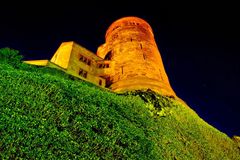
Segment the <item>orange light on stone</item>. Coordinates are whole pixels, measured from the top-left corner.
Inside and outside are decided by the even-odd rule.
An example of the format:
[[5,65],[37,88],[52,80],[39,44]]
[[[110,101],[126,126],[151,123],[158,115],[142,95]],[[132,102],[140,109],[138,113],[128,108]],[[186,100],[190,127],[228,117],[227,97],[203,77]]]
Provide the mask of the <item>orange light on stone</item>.
[[97,55],[83,47],[72,41],[68,42],[63,42],[57,50],[51,59],[50,62],[45,60],[25,61],[27,63],[35,65],[46,66],[60,69],[69,74],[90,82],[99,86],[107,88],[115,92],[120,93],[128,91],[141,90],[145,91],[150,89],[162,95],[177,97],[171,87],[156,43],[152,29],[146,21],[137,17],[124,17],[111,24],[106,33],[105,38],[105,43],[98,48]]
[[33,65],[43,66],[47,66],[49,62],[49,60],[27,60],[29,61],[24,61],[25,63]]
[[110,89],[116,92],[122,92],[136,90],[145,90],[150,89],[163,95],[176,96],[170,84],[166,73],[164,67],[159,51],[154,38],[153,32],[149,24],[144,20],[137,17],[125,17],[118,20],[111,24],[106,33],[105,38],[105,43],[98,48],[97,55],[102,58],[106,60],[115,61],[114,74],[107,77],[107,83],[110,84]]
[[51,62],[58,65],[59,66],[60,66],[65,69],[68,67],[71,54],[72,50],[72,47],[74,42],[72,41],[70,42],[66,42],[61,44],[61,45],[58,49],[54,55],[51,60]]

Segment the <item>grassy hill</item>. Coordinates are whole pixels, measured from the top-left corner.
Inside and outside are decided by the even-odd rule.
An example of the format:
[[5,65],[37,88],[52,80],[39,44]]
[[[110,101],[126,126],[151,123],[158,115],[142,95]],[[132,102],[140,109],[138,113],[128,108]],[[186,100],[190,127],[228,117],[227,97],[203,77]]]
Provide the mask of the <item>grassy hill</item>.
[[227,135],[214,128],[201,119],[196,113],[187,106],[173,99],[158,95],[150,91],[146,92],[137,91],[119,95],[85,82],[81,81],[54,69],[46,68],[41,68],[27,65],[20,62],[21,57],[18,56],[15,50],[5,49],[0,49],[0,159],[115,159],[168,159],[180,160],[191,159],[195,160],[202,159],[231,160],[240,159],[240,150],[235,142],[230,139]]

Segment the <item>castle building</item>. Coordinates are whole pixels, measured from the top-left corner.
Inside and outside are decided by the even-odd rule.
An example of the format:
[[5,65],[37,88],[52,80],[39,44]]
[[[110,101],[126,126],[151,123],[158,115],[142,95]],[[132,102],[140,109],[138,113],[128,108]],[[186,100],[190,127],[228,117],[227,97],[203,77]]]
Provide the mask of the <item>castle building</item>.
[[96,54],[90,51],[74,42],[63,42],[57,50],[50,61],[46,60],[41,60],[25,61],[26,63],[35,65],[46,66],[60,69],[67,73],[102,87],[108,88],[115,92],[120,93],[135,90],[146,90],[150,89],[163,95],[172,96],[176,96],[170,84],[162,61],[161,56],[155,41],[153,32],[149,24],[141,18],[135,17],[124,17],[112,23],[108,29],[105,36],[105,43],[99,46]]

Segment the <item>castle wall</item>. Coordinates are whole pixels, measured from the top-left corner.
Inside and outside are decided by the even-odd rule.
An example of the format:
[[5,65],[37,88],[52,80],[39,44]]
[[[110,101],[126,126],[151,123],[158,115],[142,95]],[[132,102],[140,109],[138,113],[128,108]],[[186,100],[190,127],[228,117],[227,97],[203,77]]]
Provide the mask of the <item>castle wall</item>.
[[129,90],[147,89],[151,89],[162,94],[167,95],[175,95],[175,94],[171,87],[163,65],[161,57],[154,39],[153,33],[151,28],[149,24],[143,20],[139,18],[133,17],[126,17],[116,21],[111,25],[107,31],[106,36],[106,43],[99,47],[97,55],[105,59],[110,59],[111,61],[115,61],[115,65],[114,74],[110,76],[109,80],[113,84],[109,87],[114,91],[119,92],[123,92]]
[[55,64],[62,67],[62,68],[67,69],[69,62],[70,57],[72,49],[72,46],[74,42],[65,42],[63,43],[62,43],[53,56],[50,61]]
[[106,82],[105,79],[95,74],[97,65],[96,61],[99,60],[103,60],[99,57],[98,57],[93,53],[81,46],[75,43],[74,43],[72,47],[71,54],[69,62],[67,69],[67,73],[81,78],[95,84],[100,86],[105,87]]
[[50,62],[46,61],[39,61],[25,62],[27,63],[39,65],[47,65],[54,68],[60,69],[67,73],[102,87],[106,87],[116,92],[122,92],[136,90],[145,90],[150,89],[163,95],[176,96],[172,89],[165,71],[161,56],[155,41],[154,38],[153,32],[149,24],[145,21],[136,17],[125,17],[114,22],[108,29],[105,36],[106,42],[98,48],[97,55],[83,47],[73,42],[63,42],[53,56]]

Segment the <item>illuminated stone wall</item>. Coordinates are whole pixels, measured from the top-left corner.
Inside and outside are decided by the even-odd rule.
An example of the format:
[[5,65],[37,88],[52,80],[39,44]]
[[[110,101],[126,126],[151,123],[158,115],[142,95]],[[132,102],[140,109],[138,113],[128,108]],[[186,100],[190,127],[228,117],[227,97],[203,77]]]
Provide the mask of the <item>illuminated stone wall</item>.
[[33,65],[42,66],[47,66],[49,62],[49,60],[27,60],[29,61],[24,61],[25,63]]
[[171,87],[163,65],[159,50],[155,42],[153,32],[149,24],[145,21],[139,18],[135,17],[125,17],[114,22],[108,29],[105,37],[106,43],[102,45],[98,48],[97,55],[102,58],[106,60],[115,61],[114,75],[110,75],[107,81],[111,84],[110,89],[117,92],[122,92],[130,90],[145,89],[151,89],[164,95],[170,95],[175,96],[175,94]]
[[63,70],[67,73],[100,86],[108,88],[116,92],[122,92],[136,90],[145,90],[150,89],[163,95],[176,96],[170,85],[158,48],[155,42],[153,32],[149,24],[142,19],[135,17],[126,17],[118,20],[111,24],[107,31],[105,36],[106,42],[98,48],[97,54],[95,54],[83,47],[73,42],[63,42],[53,56],[50,62],[43,60],[27,61],[26,63],[45,66],[46,65]]
[[105,87],[105,79],[97,75],[96,72],[98,70],[97,65],[97,61],[102,61],[102,58],[99,57],[85,48],[73,42],[63,42],[55,53],[51,60],[52,63],[61,67],[65,69],[65,72],[72,75],[100,86]]

